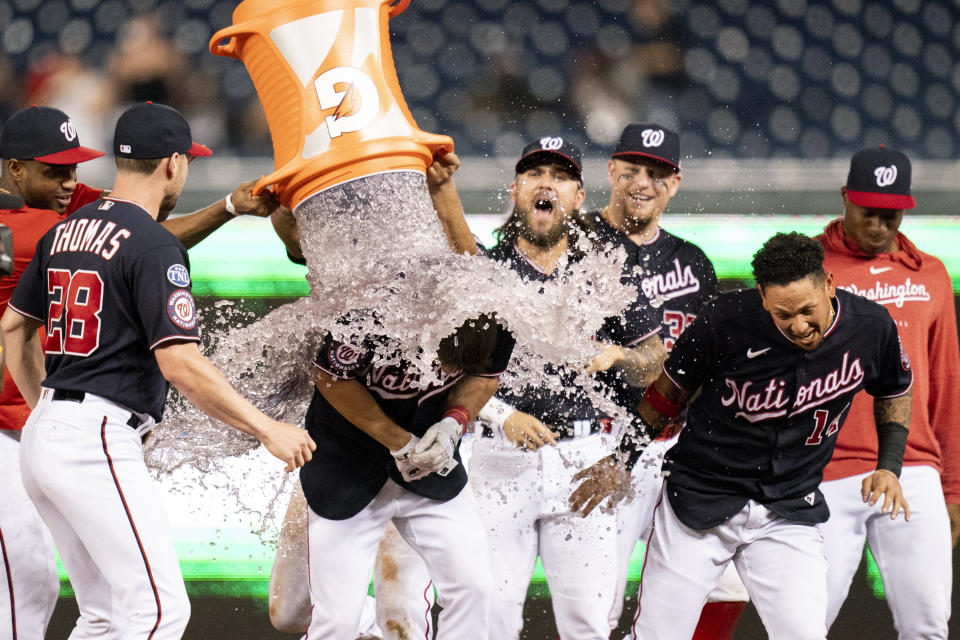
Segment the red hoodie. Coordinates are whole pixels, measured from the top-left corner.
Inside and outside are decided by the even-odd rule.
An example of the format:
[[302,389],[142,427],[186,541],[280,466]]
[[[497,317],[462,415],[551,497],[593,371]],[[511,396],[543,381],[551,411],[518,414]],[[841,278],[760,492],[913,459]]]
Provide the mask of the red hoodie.
[[[825,250],[824,270],[833,273],[837,286],[882,304],[897,323],[902,344],[910,359],[913,372],[912,412],[904,465],[928,465],[940,471],[946,503],[960,503],[960,359],[952,283],[942,262],[935,257],[922,252],[901,233],[897,235],[898,250],[871,257],[843,234],[842,219],[830,223],[818,238]],[[834,480],[870,471],[876,468],[877,442],[871,397],[862,391],[855,398],[845,424],[838,434],[835,452],[824,472],[824,480]]]
[[[4,312],[20,277],[34,255],[37,244],[45,233],[64,218],[86,204],[96,201],[104,191],[78,183],[63,217],[53,211],[28,208],[0,210],[0,223],[7,225],[11,230],[13,242],[14,262],[14,272],[12,276],[0,279],[0,316]],[[3,388],[0,392],[0,429],[13,430],[21,430],[31,410],[21,395],[7,369],[3,368]]]

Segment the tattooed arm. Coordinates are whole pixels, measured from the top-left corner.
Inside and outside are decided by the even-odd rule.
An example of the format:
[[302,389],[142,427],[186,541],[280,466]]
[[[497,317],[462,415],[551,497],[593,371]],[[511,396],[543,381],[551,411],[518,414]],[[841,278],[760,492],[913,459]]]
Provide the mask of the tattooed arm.
[[909,505],[904,497],[898,478],[900,474],[907,438],[911,412],[912,391],[893,398],[874,398],[874,415],[878,436],[878,455],[877,470],[862,481],[862,499],[872,506],[883,496],[882,513],[890,513],[891,519],[895,519],[900,509],[904,510],[905,519],[909,520]]

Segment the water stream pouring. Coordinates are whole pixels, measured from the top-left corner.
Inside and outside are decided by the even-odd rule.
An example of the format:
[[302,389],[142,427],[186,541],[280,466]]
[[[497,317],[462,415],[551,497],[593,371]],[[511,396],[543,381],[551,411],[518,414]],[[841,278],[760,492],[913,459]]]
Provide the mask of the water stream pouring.
[[[436,152],[454,147],[451,138],[423,132],[415,125],[400,92],[389,43],[388,21],[410,2],[391,6],[391,0],[244,0],[233,13],[234,24],[216,33],[210,43],[212,53],[237,58],[245,63],[262,102],[273,139],[276,171],[258,181],[258,190],[270,187],[282,203],[294,209],[309,270],[311,296],[281,307],[248,327],[228,330],[209,357],[244,395],[279,419],[301,423],[311,388],[312,359],[325,330],[341,339],[363,334],[386,334],[401,346],[401,355],[418,368],[425,382],[433,380],[432,366],[440,340],[467,319],[492,310],[511,329],[521,346],[513,368],[521,373],[516,383],[541,379],[543,360],[584,362],[595,353],[590,340],[608,316],[617,315],[637,293],[620,285],[621,256],[590,254],[571,268],[568,276],[545,283],[522,282],[514,271],[479,256],[452,255],[426,189],[425,172]],[[169,410],[148,453],[153,466],[166,471],[186,461],[205,466],[218,456],[241,454],[256,444],[181,402]],[[348,326],[336,322],[347,313],[356,320]],[[393,351],[378,354],[381,362],[397,357]]]

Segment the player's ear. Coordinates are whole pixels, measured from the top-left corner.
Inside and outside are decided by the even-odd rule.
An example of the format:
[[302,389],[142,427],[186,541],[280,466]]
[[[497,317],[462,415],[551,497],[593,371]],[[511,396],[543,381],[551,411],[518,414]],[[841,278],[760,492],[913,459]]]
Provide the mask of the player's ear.
[[668,181],[668,185],[669,195],[671,198],[676,195],[682,180],[682,173],[676,172],[673,177],[673,179]]
[[608,181],[611,186],[615,186],[617,181],[616,170],[616,165],[614,160],[610,159],[608,162]]
[[512,202],[516,204],[517,196],[517,181],[516,179],[508,186],[508,194]]
[[835,297],[835,292],[836,290],[834,274],[831,272],[827,272],[825,276],[825,280],[824,284],[829,297],[831,298]]

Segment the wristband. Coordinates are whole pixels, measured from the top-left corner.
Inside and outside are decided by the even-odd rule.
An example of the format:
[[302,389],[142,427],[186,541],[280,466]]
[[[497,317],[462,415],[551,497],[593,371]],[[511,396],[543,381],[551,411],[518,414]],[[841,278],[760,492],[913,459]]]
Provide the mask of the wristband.
[[653,409],[665,416],[671,418],[677,418],[682,412],[682,407],[669,399],[663,395],[655,388],[654,383],[648,386],[643,395],[643,399],[647,401]]
[[460,424],[461,428],[461,434],[465,434],[471,421],[471,416],[469,411],[462,405],[454,405],[445,411],[442,417],[445,418],[450,417]]
[[231,216],[236,217],[240,215],[237,211],[235,206],[232,201],[232,194],[227,194],[225,197],[225,209]]
[[889,470],[899,478],[901,472],[904,453],[908,436],[908,428],[901,423],[889,421],[877,425],[878,445],[878,452],[877,469]]
[[480,411],[478,417],[502,431],[503,426],[506,420],[515,410],[512,406],[494,396],[490,398]]

